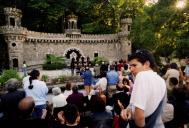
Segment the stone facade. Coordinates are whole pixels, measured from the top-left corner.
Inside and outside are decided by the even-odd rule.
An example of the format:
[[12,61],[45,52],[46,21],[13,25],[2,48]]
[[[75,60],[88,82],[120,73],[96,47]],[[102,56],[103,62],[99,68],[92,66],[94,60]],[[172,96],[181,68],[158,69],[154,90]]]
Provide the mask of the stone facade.
[[9,60],[9,66],[16,68],[21,68],[24,60],[28,66],[34,66],[43,64],[47,54],[54,54],[58,56],[67,56],[68,58],[72,58],[73,53],[80,56],[89,57],[92,59],[94,58],[94,54],[98,54],[98,56],[104,57],[111,61],[115,61],[121,59],[127,59],[127,55],[131,53],[131,43],[127,38],[130,31],[130,28],[132,21],[130,18],[121,20],[122,30],[121,32],[114,34],[93,34],[95,35],[87,34],[82,34],[80,29],[77,29],[77,16],[73,15],[68,16],[68,29],[66,29],[65,33],[60,34],[46,33],[30,31],[28,29],[21,26],[21,19],[22,15],[21,10],[14,8],[5,8],[4,11],[6,18],[7,23],[6,26],[1,26],[0,31],[4,36],[4,38],[8,46]]

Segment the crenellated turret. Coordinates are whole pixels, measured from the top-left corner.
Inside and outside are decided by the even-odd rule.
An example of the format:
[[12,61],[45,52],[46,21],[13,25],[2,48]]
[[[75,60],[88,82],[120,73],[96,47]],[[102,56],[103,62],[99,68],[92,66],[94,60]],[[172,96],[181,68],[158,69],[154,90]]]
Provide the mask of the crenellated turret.
[[127,58],[130,53],[131,55],[131,42],[132,41],[128,40],[128,36],[131,30],[132,19],[130,18],[124,18],[126,19],[122,19],[121,22],[121,32],[118,33],[119,38],[120,40],[121,46],[119,50],[120,52],[121,50],[122,55],[121,55],[122,57],[120,58]]
[[26,34],[27,30],[26,28],[21,27],[21,20],[22,14],[21,10],[14,8],[4,8],[5,19],[6,21],[6,26],[1,26],[0,29],[0,34],[1,32],[4,36],[4,38],[8,46],[9,62],[9,67],[18,69],[22,67],[23,59],[23,42],[24,42],[26,38]]
[[72,14],[70,15],[68,15],[67,18],[67,29],[65,31],[67,37],[76,37],[76,38],[80,37],[81,31],[81,30],[77,28],[77,24],[78,18],[76,15]]

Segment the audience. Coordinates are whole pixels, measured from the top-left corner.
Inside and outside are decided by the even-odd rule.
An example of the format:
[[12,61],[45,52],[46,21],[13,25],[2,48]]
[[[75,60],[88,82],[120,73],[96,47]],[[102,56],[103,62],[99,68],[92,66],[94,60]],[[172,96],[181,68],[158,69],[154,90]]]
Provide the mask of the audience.
[[[51,104],[48,103],[47,98],[48,89],[45,82],[39,80],[40,72],[37,70],[32,70],[28,77],[23,78],[24,91],[17,90],[19,84],[18,80],[14,79],[10,79],[5,85],[7,92],[0,97],[0,107],[2,110],[3,117],[0,121],[0,127],[7,128],[15,126],[16,127],[24,127],[33,128],[37,127],[44,128],[79,128],[83,127],[94,128],[119,128],[126,127],[128,122],[124,120],[120,117],[121,110],[127,108],[129,103],[132,90],[132,86],[128,76],[122,76],[122,79],[119,79],[117,70],[116,72],[112,64],[108,73],[101,71],[101,77],[94,87],[91,92],[91,84],[87,83],[85,77],[85,88],[88,94],[85,98],[84,95],[78,91],[78,86],[74,85],[73,88],[71,82],[66,82],[65,90],[62,94],[60,87],[52,87],[52,95],[53,93]],[[167,86],[169,90],[168,93],[168,101],[163,109],[163,113],[161,116],[166,128],[176,128],[185,124],[189,121],[189,80],[184,78],[185,84],[180,87],[178,71],[176,63],[173,63],[169,66],[171,67],[164,76],[166,79],[168,84]],[[123,66],[119,66],[119,70],[124,68]],[[98,72],[95,77],[99,76]],[[126,65],[128,69],[130,65]],[[90,81],[92,77],[90,77],[88,82]],[[109,110],[107,108],[113,108]],[[12,121],[16,120],[16,122]]]
[[11,79],[10,79],[6,82],[5,87],[8,92],[7,93],[2,95],[1,97],[1,101],[3,114],[3,118],[6,119],[13,119],[13,120],[17,119],[18,111],[18,105],[19,101],[23,99],[25,97],[25,93],[26,92],[22,91],[17,90],[17,89],[19,85],[19,81],[17,79],[13,78]]

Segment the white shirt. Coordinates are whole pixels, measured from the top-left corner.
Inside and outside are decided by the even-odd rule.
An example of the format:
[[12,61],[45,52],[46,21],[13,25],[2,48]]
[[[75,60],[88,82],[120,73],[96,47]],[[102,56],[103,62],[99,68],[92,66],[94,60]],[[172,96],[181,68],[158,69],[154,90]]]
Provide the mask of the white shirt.
[[65,90],[63,94],[66,98],[70,95],[72,94],[72,90]]
[[166,75],[165,73],[164,77],[166,80],[166,84],[168,89],[171,89],[169,82],[170,78],[173,77],[177,78],[178,82],[179,81],[179,77],[180,75],[179,71],[175,69],[169,69],[168,71],[167,69]]
[[43,81],[38,80],[36,79],[37,80],[32,80],[32,82],[33,88],[31,89],[28,88],[29,84],[30,85],[29,81],[25,82],[24,85],[24,89],[26,93],[26,96],[30,96],[34,98],[35,104],[36,105],[42,105],[46,104],[47,98],[48,89],[45,82]]
[[107,81],[106,77],[101,77],[103,78],[100,78],[98,82],[97,81],[96,86],[98,86],[102,88],[102,91],[105,91],[107,86]]
[[166,90],[166,85],[164,79],[161,78],[157,73],[152,71],[153,70],[147,70],[149,71],[145,71],[139,72],[136,76],[136,77],[131,95],[131,97],[130,104],[134,105],[134,106],[139,108],[145,111],[145,117],[149,116],[150,115],[155,111],[158,106],[160,102],[163,98],[165,94]]
[[53,108],[58,107],[62,107],[66,105],[67,104],[66,97],[66,96],[61,93],[61,94],[54,96],[52,99]]

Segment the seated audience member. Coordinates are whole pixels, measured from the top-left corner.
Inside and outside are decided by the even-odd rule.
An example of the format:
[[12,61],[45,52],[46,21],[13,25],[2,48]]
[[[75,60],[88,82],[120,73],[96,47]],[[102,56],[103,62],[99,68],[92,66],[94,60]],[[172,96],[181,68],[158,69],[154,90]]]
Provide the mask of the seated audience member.
[[67,103],[75,104],[78,108],[80,112],[83,111],[84,99],[84,97],[82,93],[78,92],[78,86],[76,85],[75,84],[72,88],[73,93],[72,94],[68,96],[67,100],[66,98]]
[[[114,112],[113,110],[114,114],[114,119],[115,123],[114,121],[114,126],[117,125],[117,127],[126,127],[127,123],[126,121],[121,120],[120,115],[122,109],[127,107],[129,104],[130,99],[130,95],[128,94],[126,94],[128,93],[124,91],[125,86],[120,86],[118,85],[116,86],[117,90],[115,94],[113,94],[113,99],[112,97],[113,102],[114,110],[113,108]],[[118,121],[116,122],[115,120],[117,119]]]
[[53,112],[54,117],[57,118],[56,114],[57,116],[57,112],[59,112],[61,108],[62,109],[67,103],[66,98],[66,96],[61,93],[61,89],[58,87],[54,87],[52,90],[52,92],[54,96],[52,98]]
[[123,78],[122,83],[122,84],[124,91],[125,92],[130,95],[132,90],[131,80],[130,82],[129,79],[125,78]]
[[64,110],[59,112],[58,115],[59,122],[62,124],[62,128],[80,128],[79,124],[80,120],[80,114],[78,109],[77,106],[76,106],[73,104],[67,104],[64,109]]
[[105,72],[101,72],[100,78],[101,77],[98,81],[95,86],[95,88],[101,88],[103,93],[105,94],[106,93],[107,83],[106,73]]
[[116,115],[120,115],[121,109],[120,104],[119,106],[118,99],[119,101],[125,109],[129,104],[130,98],[130,96],[126,93],[124,92],[124,88],[117,85],[116,87],[117,89],[116,93],[113,95],[113,101],[114,111]]
[[177,88],[173,88],[172,92],[169,94],[172,95],[168,97],[170,102],[173,104],[174,108],[174,116],[173,120],[169,121],[171,122],[166,122],[165,126],[168,128],[175,128],[180,127],[189,122],[189,104],[187,103],[188,101],[188,91],[183,87],[179,87]]
[[32,113],[34,109],[35,105],[34,99],[31,97],[28,96],[24,98],[19,102],[18,106],[19,110],[19,118],[22,119],[26,119],[24,120],[28,119],[31,119],[32,117]]
[[113,121],[112,117],[112,113],[111,113],[107,111],[106,112],[106,107],[105,103],[102,98],[97,95],[93,95],[93,96],[90,101],[92,115],[90,116],[91,118],[91,123],[90,128],[111,128],[112,126],[112,121]]
[[6,82],[5,87],[8,92],[7,93],[2,95],[1,98],[2,109],[4,116],[2,116],[6,119],[17,119],[18,113],[18,105],[19,101],[25,97],[25,93],[26,92],[22,91],[17,90],[17,89],[19,85],[19,81],[17,79],[13,78],[10,79]]
[[[18,107],[18,111],[19,111],[17,116],[17,120],[16,121],[14,120],[1,120],[0,123],[0,127],[5,128],[11,128],[15,127],[20,128],[38,128],[36,127],[43,128],[49,128],[47,127],[51,128],[48,126],[52,126],[52,122],[50,121],[45,120],[41,118],[37,119],[35,119],[32,117],[32,113],[34,109],[35,105],[34,99],[31,97],[26,97],[24,98],[19,102]],[[46,115],[45,111],[43,116],[45,117],[45,113]]]

